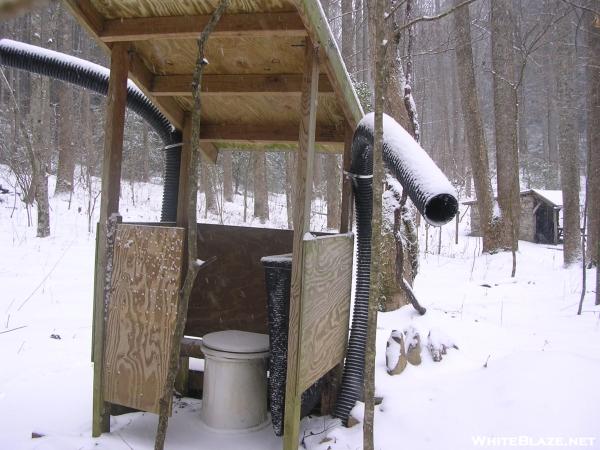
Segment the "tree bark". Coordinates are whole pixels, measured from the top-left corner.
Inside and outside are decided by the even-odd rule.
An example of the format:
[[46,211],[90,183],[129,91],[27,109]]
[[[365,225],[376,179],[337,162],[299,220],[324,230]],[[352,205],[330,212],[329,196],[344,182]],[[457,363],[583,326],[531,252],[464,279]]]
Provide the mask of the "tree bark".
[[341,195],[340,191],[341,181],[341,172],[338,160],[338,156],[334,154],[325,155],[325,170],[327,187],[326,188],[327,214],[327,229],[339,229],[340,223],[340,207]]
[[[73,90],[72,86],[64,82],[59,82],[54,85],[58,88],[58,126],[59,130],[58,139],[58,164],[55,194],[69,193],[73,191],[75,159],[72,130],[75,118],[73,114],[74,107]],[[60,51],[72,52],[73,44],[72,28],[66,13],[65,8],[61,5],[59,9],[59,17],[58,21],[59,25],[57,44]]]
[[200,182],[205,195],[205,211],[206,213],[210,212],[215,214],[218,212],[215,189],[214,187],[213,170],[212,163],[210,163],[201,158],[200,164]]
[[584,17],[587,28],[588,58],[587,70],[588,76],[588,103],[589,101],[587,124],[588,147],[587,190],[587,234],[587,250],[589,261],[599,265],[598,247],[600,236],[600,67],[597,63],[600,59],[600,16],[594,17],[589,11]]
[[[470,16],[468,7],[462,7],[453,14],[455,30],[459,41],[456,49],[458,84],[460,95],[460,101],[465,124],[465,133],[469,152],[469,156],[481,226],[484,253],[497,251],[499,247],[492,216],[493,206],[493,201],[489,170],[488,156],[478,99],[476,94],[477,89],[473,65],[473,55],[471,43]],[[459,4],[461,0],[454,0],[455,5]]]
[[571,23],[571,13],[558,22],[557,27],[558,34],[556,42],[555,66],[555,73],[557,77],[557,102],[559,121],[558,145],[560,161],[560,180],[563,197],[563,234],[564,238],[563,251],[563,259],[566,266],[578,261],[580,257],[580,247],[579,170],[578,133],[576,119],[576,102],[573,70],[575,63],[572,38],[574,34]]
[[229,202],[233,202],[233,166],[232,155],[231,151],[223,151],[219,153],[221,153],[223,172],[223,196],[225,201]]
[[294,184],[294,176],[296,169],[295,164],[296,154],[291,152],[285,152],[286,175],[285,185],[286,201],[286,205],[287,219],[288,229],[293,229],[293,219],[294,215],[293,206],[295,193],[293,192]]
[[498,198],[498,203],[501,215],[500,226],[500,245],[506,249],[518,249],[520,203],[519,196],[518,137],[517,93],[515,78],[515,60],[513,47],[514,43],[512,33],[514,16],[512,8],[512,0],[497,0],[492,3],[491,11],[493,88],[495,127],[496,159]]
[[269,218],[267,181],[266,166],[266,154],[262,151],[252,152],[252,171],[254,175],[253,179],[254,189],[254,217],[258,217],[261,223],[265,223]]

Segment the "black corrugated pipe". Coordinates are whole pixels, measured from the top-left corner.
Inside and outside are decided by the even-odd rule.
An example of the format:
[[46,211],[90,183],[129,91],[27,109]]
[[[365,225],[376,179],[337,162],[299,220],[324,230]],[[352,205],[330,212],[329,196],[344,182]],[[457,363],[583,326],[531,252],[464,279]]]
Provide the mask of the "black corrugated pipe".
[[[46,76],[55,79],[67,82],[103,95],[107,95],[110,71],[106,68],[88,61],[58,52],[8,39],[0,39],[0,65],[11,67]],[[128,79],[127,90],[127,107],[139,115],[158,133],[165,145],[165,165],[163,199],[161,217],[161,221],[172,222],[176,221],[176,215],[181,147],[181,132],[175,129],[169,121],[132,81]]]
[[[337,400],[334,415],[346,423],[350,412],[357,400],[362,399],[370,282],[372,219],[374,123],[374,113],[365,116],[358,125],[353,137],[351,170],[349,175],[353,180],[356,213],[357,259],[354,306],[351,329],[341,387]],[[383,160],[387,168],[400,182],[419,211],[427,222],[435,226],[440,226],[452,220],[458,209],[458,204],[455,190],[446,177],[414,139],[392,118],[384,114],[383,125]]]

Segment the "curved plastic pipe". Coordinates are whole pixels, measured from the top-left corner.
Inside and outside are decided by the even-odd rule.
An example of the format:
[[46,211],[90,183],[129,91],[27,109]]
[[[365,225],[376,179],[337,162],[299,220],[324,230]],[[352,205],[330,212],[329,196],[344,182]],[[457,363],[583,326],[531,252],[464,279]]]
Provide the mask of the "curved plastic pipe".
[[[103,95],[107,95],[110,72],[109,69],[82,59],[9,39],[0,39],[0,65],[16,68],[70,83]],[[165,145],[165,165],[163,199],[161,221],[175,221],[176,215],[181,147],[181,134],[132,81],[128,79],[127,90],[127,106],[141,117],[159,134]]]
[[[346,423],[348,416],[356,401],[362,398],[367,332],[367,321],[369,300],[371,255],[373,178],[374,113],[365,116],[358,125],[353,138],[351,172],[355,200],[357,247],[357,265],[355,283],[355,298],[351,329],[341,387],[335,407],[334,415]],[[419,211],[428,223],[439,227],[453,219],[459,207],[455,190],[446,177],[414,139],[391,117],[384,115],[383,126],[383,158],[385,165],[400,182]]]

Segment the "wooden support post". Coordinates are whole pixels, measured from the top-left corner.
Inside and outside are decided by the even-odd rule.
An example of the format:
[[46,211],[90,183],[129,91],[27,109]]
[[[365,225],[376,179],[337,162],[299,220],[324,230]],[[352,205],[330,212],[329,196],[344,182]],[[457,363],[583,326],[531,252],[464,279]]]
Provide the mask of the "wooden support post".
[[110,417],[108,405],[104,401],[103,386],[104,339],[106,307],[104,300],[105,283],[110,282],[105,275],[108,263],[107,247],[108,227],[108,220],[112,214],[118,213],[119,204],[121,169],[125,113],[127,96],[127,83],[130,58],[128,43],[120,43],[113,46],[111,53],[111,67],[108,92],[105,125],[104,160],[103,162],[98,247],[96,266],[96,279],[94,289],[94,345],[93,349],[94,369],[93,398],[93,420],[92,435],[97,438],[101,433],[110,431]]
[[319,70],[318,56],[319,48],[312,45],[311,39],[306,39],[305,66],[302,83],[301,108],[301,120],[299,134],[299,144],[296,169],[296,188],[295,197],[293,249],[288,341],[288,351],[284,430],[284,450],[296,450],[298,447],[301,395],[298,372],[300,355],[299,350],[301,323],[300,324],[301,311],[303,252],[303,238],[305,233],[309,231],[315,144],[317,97]]
[[351,150],[354,131],[350,125],[346,125],[344,144],[343,161],[343,171],[345,172],[343,178],[342,191],[341,211],[340,228],[340,233],[346,233],[351,229],[352,223],[352,210],[353,212],[352,203],[353,198],[352,191],[352,183],[350,178],[345,175],[345,173],[350,172],[351,162]]

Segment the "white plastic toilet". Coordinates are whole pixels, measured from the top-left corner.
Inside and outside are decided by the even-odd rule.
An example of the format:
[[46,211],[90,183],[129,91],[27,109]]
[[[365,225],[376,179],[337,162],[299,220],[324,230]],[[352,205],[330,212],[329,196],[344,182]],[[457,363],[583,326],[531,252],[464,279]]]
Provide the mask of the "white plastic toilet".
[[207,333],[203,338],[202,349],[205,356],[202,409],[201,418],[208,427],[218,430],[234,432],[249,431],[261,428],[269,423],[269,417],[267,411],[267,360],[269,353],[269,339],[267,335],[234,330]]

